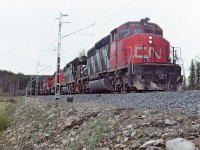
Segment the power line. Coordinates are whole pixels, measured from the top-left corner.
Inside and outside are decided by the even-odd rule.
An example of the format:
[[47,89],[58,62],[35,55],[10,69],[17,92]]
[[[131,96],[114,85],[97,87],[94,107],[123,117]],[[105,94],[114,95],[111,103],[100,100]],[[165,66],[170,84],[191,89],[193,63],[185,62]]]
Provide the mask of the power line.
[[[105,12],[100,15],[102,16],[97,17],[99,21],[100,20],[101,20],[102,17],[106,17],[104,16],[108,14],[108,12],[110,12],[114,7],[115,9],[115,6],[122,0],[118,0],[118,1],[113,4],[112,2],[111,6],[105,11],[103,11]],[[101,9],[101,11],[102,11],[102,10]],[[96,22],[97,22],[97,21],[96,20]]]
[[105,22],[100,29],[101,29],[111,22],[115,17],[117,15],[123,11],[124,11],[126,7],[130,5],[130,4],[134,2],[134,0],[129,0],[127,4],[117,12],[107,21],[106,20],[106,24]]
[[[112,2],[112,5],[107,8],[105,12],[104,10],[102,14],[101,12],[103,11],[101,10],[102,11],[97,14],[100,14],[99,17],[95,17],[99,19],[95,21],[96,22],[98,22],[98,20],[101,20],[102,17],[105,17],[106,14],[109,14],[107,13],[113,10],[113,7],[114,9],[117,4],[118,6],[118,3],[122,0],[119,0],[113,4]],[[77,44],[77,41],[78,41],[78,43],[80,43],[79,46],[83,44],[82,43],[87,43],[85,41],[89,39],[84,40],[83,42],[79,41],[81,40],[75,40],[76,41],[72,43],[76,43],[76,46]],[[73,23],[72,21],[72,24],[79,24],[88,25],[88,24],[76,22]],[[92,36],[95,36],[95,34],[92,34]],[[74,8],[73,10],[75,10]]]
[[[71,10],[69,11],[71,15],[72,13],[78,5],[80,1],[81,0],[77,0],[75,1],[73,6],[68,8],[68,10]],[[69,1],[64,0],[64,1],[61,6],[59,10],[60,12],[65,11],[61,8],[65,8],[64,7],[66,4],[67,1],[69,4]]]
[[[111,16],[109,20],[107,20],[100,28],[99,26],[98,33],[96,33],[93,35],[91,36],[96,36],[101,33],[100,30],[101,32],[103,27],[104,27],[112,21],[115,17],[117,15],[123,11],[124,11],[126,7],[130,5],[130,3],[131,3],[135,0],[130,0],[123,6],[125,7],[123,7],[113,15]],[[118,0],[115,4],[114,2],[114,6],[113,3],[112,6],[108,7],[108,9],[101,14],[100,17],[100,18],[104,16],[106,16],[104,15],[111,11],[115,8],[116,5],[117,6],[121,0]],[[74,6],[72,10],[75,10],[75,6],[77,7],[77,3],[76,6],[74,3]],[[81,42],[81,44],[77,44],[79,45],[82,45],[82,43],[87,43],[89,42]],[[91,40],[91,37],[90,39],[86,38],[88,39],[84,40],[85,41]],[[82,23],[73,23],[76,24],[84,24]],[[100,20],[99,17],[98,18],[97,16],[98,20]],[[73,34],[77,34],[75,33],[70,33]],[[76,2],[80,2],[79,0]],[[64,7],[65,2],[63,5]],[[79,34],[81,34],[80,32]],[[83,33],[82,35],[84,35]],[[77,43],[77,39],[76,42]]]
[[89,36],[94,36],[94,34],[81,33],[74,33],[77,34]]
[[62,39],[70,35],[75,34],[78,32],[88,28],[95,25],[97,23],[95,23],[90,25],[86,27],[85,27],[73,32],[61,37],[61,39]]
[[[105,22],[102,26],[97,29],[98,33],[97,33],[93,36],[96,36],[101,33],[101,32],[104,27],[105,30],[105,26],[111,22],[115,17],[116,16],[125,10],[125,8],[129,6],[130,4],[134,2],[134,0],[130,0],[123,6],[125,7],[123,7],[119,10],[113,15],[110,17],[110,19]],[[111,10],[107,9],[109,10],[105,11],[105,13],[104,13],[103,12],[101,16],[105,16],[106,15],[103,15]],[[115,6],[120,2],[120,0],[118,0],[115,4]],[[89,42],[85,42],[87,39],[88,40],[87,38],[85,41],[84,39],[84,42],[83,42],[81,43],[85,43],[85,44]],[[108,8],[112,8],[111,7],[113,8],[114,8],[114,6],[112,6]],[[99,17],[98,20],[100,20]],[[89,40],[91,40],[91,38],[89,39]]]

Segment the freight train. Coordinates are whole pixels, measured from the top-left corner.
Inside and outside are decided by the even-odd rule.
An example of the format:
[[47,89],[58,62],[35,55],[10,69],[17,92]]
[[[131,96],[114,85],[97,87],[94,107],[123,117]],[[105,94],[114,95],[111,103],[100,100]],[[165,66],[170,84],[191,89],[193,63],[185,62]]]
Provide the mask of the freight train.
[[[73,93],[91,93],[120,92],[124,91],[128,92],[133,91],[162,91],[181,90],[183,78],[181,71],[182,71],[181,65],[176,63],[177,58],[175,49],[171,47],[169,42],[163,36],[163,31],[157,24],[149,22],[149,18],[146,18],[139,21],[132,21],[123,24],[111,31],[109,35],[106,36],[97,42],[95,44],[92,48],[87,51],[87,56],[78,57],[67,64],[60,72],[60,90],[62,94]],[[55,94],[56,72],[54,75],[50,76],[40,84],[40,94]]]

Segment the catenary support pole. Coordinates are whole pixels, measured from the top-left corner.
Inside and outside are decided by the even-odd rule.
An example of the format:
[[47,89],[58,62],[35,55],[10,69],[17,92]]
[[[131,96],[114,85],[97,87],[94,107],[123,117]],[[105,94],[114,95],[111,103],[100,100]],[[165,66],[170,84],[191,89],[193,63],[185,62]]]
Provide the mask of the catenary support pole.
[[63,24],[62,19],[62,17],[68,16],[69,15],[65,15],[61,13],[60,12],[60,16],[59,18],[55,18],[59,20],[59,25],[58,40],[57,55],[57,67],[56,71],[55,84],[55,99],[60,99],[61,97],[60,98],[61,91],[60,86],[61,88],[60,83],[60,68],[61,52],[61,36],[62,22]]

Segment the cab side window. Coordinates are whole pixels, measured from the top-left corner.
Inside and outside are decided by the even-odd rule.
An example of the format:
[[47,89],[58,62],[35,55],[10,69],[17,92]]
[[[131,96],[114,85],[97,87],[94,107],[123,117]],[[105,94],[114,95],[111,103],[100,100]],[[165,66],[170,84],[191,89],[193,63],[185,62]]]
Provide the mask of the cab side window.
[[162,37],[162,31],[158,30],[154,30],[154,34],[161,35]]
[[127,37],[130,33],[130,29],[128,28],[121,28],[120,31],[120,38],[122,38]]
[[151,29],[145,29],[145,33],[153,33],[153,30]]

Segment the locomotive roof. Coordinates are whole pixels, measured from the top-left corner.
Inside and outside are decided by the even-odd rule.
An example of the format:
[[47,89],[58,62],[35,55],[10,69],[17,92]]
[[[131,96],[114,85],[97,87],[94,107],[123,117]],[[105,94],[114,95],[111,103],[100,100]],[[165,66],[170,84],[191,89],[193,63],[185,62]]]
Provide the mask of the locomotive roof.
[[98,49],[109,43],[110,39],[110,36],[108,35],[106,36],[100,40],[96,43],[95,44],[95,48]]
[[95,53],[95,47],[92,47],[89,51],[88,49],[87,56],[88,57],[95,55],[96,51]]
[[161,29],[160,26],[159,26],[155,23],[148,22],[134,21],[131,21],[127,22],[119,26],[119,27],[124,26],[139,27],[145,27],[152,28]]
[[110,39],[110,36],[108,35],[106,36],[97,42],[96,42],[94,47],[92,47],[89,51],[88,49],[87,56],[90,57],[96,54],[96,49],[98,49],[104,46],[109,43]]
[[66,66],[64,67],[64,71],[66,67],[67,68],[70,67],[70,64],[78,64],[76,65],[83,64],[81,63],[87,60],[87,57],[85,56],[80,56],[82,57],[77,57],[73,60],[66,64]]

